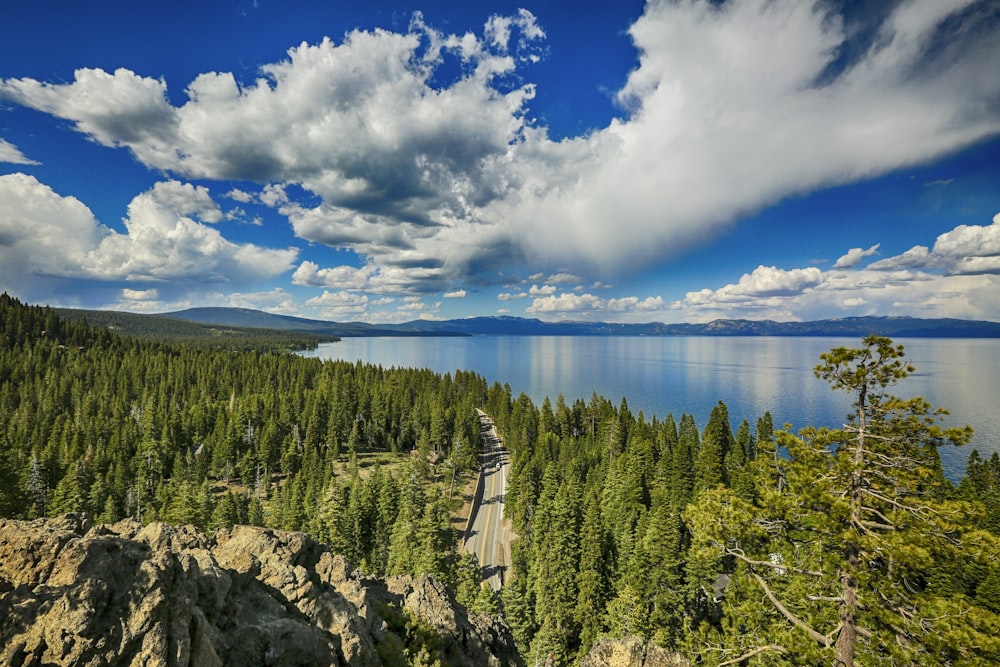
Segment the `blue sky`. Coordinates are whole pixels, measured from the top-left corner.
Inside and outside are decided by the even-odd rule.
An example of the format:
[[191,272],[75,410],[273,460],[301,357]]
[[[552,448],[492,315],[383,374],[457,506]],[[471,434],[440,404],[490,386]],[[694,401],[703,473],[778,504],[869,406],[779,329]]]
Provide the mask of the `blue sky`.
[[331,320],[381,322],[503,314],[558,320],[701,322],[719,318],[805,320],[862,315],[904,315],[1000,320],[1000,14],[997,2],[964,0],[859,2],[768,0],[625,2],[287,2],[14,2],[0,8],[0,288],[30,303],[154,313],[206,305],[236,306]]

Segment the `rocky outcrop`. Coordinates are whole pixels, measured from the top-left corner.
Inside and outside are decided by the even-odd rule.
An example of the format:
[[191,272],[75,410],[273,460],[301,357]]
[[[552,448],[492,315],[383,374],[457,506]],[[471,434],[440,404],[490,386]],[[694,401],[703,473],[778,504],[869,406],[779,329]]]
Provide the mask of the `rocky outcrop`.
[[681,656],[671,653],[652,643],[647,643],[636,637],[628,637],[623,639],[612,640],[608,639],[598,642],[580,662],[580,667],[690,667],[690,663]]
[[499,620],[463,609],[441,583],[429,577],[368,578],[350,570],[345,560],[305,534],[245,526],[207,536],[193,529],[156,523],[147,526],[128,520],[111,525],[92,525],[86,515],[68,515],[59,518],[26,522],[0,519],[0,664],[16,667],[97,665],[196,667],[287,665],[406,665],[420,658],[445,665],[521,665],[508,627]]

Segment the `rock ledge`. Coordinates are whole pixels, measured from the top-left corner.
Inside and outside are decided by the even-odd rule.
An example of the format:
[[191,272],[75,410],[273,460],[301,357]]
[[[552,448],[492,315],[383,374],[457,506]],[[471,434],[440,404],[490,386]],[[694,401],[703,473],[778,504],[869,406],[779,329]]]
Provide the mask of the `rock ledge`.
[[241,525],[208,537],[189,527],[173,527],[160,523],[144,526],[129,519],[112,525],[92,525],[87,515],[69,515],[33,521],[0,520],[0,664],[21,667],[32,665],[70,666],[129,665],[183,667],[335,665],[369,666],[410,664],[419,652],[445,665],[498,667],[521,664],[509,629],[502,621],[463,609],[441,583],[429,577],[368,578],[350,571],[345,560],[305,534]]

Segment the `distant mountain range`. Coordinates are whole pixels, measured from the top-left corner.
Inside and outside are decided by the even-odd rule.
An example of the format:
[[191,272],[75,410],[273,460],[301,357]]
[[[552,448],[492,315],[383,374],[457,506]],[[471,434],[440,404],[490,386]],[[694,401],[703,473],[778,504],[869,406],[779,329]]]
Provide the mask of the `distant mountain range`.
[[893,337],[941,337],[1000,338],[1000,323],[995,322],[946,318],[928,319],[905,317],[849,317],[806,322],[786,322],[719,319],[703,324],[677,324],[651,323],[635,324],[573,321],[551,322],[510,316],[478,317],[439,321],[419,320],[398,324],[375,325],[358,322],[341,323],[272,314],[250,309],[230,308],[194,308],[156,316],[220,326],[249,327],[346,337],[385,336],[559,335],[566,336],[813,336],[858,337],[875,334]]

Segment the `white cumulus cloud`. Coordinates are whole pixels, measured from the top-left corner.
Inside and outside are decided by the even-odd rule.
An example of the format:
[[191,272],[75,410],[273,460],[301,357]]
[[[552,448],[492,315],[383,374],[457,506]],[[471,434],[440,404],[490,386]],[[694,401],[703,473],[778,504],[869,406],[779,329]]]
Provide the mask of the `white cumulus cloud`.
[[74,280],[83,279],[111,285],[122,282],[157,283],[157,288],[138,286],[115,290],[118,299],[150,301],[160,294],[175,298],[186,289],[203,289],[206,283],[252,282],[271,278],[291,268],[298,252],[293,249],[270,249],[251,244],[230,242],[214,227],[203,223],[222,220],[222,212],[204,188],[172,181],[157,183],[149,190],[136,196],[129,205],[123,234],[101,224],[86,205],[73,197],[65,197],[31,176],[17,173],[0,176],[0,275],[6,284],[29,290],[61,280],[58,291],[70,295],[77,289]]
[[938,236],[932,248],[920,245],[914,247],[899,255],[872,264],[868,267],[875,270],[894,270],[902,268],[919,268],[936,269],[953,274],[969,274],[1000,273],[1000,212],[994,217],[991,225],[960,225]]
[[1000,257],[1000,213],[997,213],[990,226],[961,225],[950,231],[938,236],[932,251],[933,255],[948,260],[962,260]]
[[357,267],[344,265],[322,269],[313,261],[303,261],[292,275],[293,284],[305,286],[326,287],[344,290],[362,290],[368,287],[372,274],[378,270],[372,265]]
[[736,284],[727,286],[716,291],[716,298],[740,300],[751,297],[787,296],[801,293],[805,290],[817,286],[822,280],[822,271],[814,266],[800,269],[783,270],[773,266],[766,266],[760,265],[749,274],[744,274]]
[[[165,81],[128,70],[79,69],[70,83],[48,83],[25,77],[0,80],[0,98],[57,115],[101,145],[127,148],[146,166],[189,179],[241,180],[263,187],[256,200],[281,209],[301,239],[354,251],[376,266],[384,290],[440,293],[458,281],[488,283],[536,271],[581,276],[580,285],[661,261],[709,238],[739,217],[793,195],[874,176],[949,154],[1000,132],[995,102],[1000,96],[1000,42],[988,2],[905,2],[886,10],[881,20],[859,31],[822,0],[690,0],[683,2],[651,1],[629,31],[639,61],[617,96],[622,116],[588,134],[554,142],[528,111],[535,92],[530,68],[546,32],[529,12],[487,19],[481,35],[441,33],[416,15],[406,31],[371,30],[291,47],[282,61],[262,65],[254,82],[241,84],[231,72],[204,72],[188,84],[184,105],[171,104]],[[440,85],[435,77],[447,54],[459,61],[461,73]],[[993,260],[982,259],[954,270],[980,270]],[[839,268],[861,259],[848,253]],[[188,237],[202,231],[192,227],[178,231]]]
[[255,309],[277,314],[298,315],[300,306],[292,295],[280,288],[272,288],[271,290],[256,292],[233,292],[226,297],[218,296],[218,305],[227,305],[233,307]]
[[8,79],[0,82],[0,95],[56,116],[74,121],[76,129],[104,145],[129,147],[146,165],[167,164],[179,158],[176,111],[166,99],[166,84],[161,80],[140,76],[125,68],[119,68],[113,74],[100,69],[82,68],[76,71],[74,82],[69,84],[51,84],[31,79]]
[[366,295],[343,291],[335,292],[324,290],[322,295],[309,299],[305,305],[318,309],[322,317],[336,320],[345,316],[360,317],[368,311],[369,300]]
[[599,297],[589,294],[582,294],[564,293],[557,295],[545,296],[534,299],[532,304],[525,311],[532,314],[553,313],[588,313],[605,310],[605,301]]
[[537,297],[553,295],[557,289],[554,285],[545,285],[539,286],[534,284],[529,288],[528,295],[531,297]]
[[88,207],[74,197],[63,197],[34,177],[23,173],[0,175],[0,276],[5,285],[29,288],[33,279],[45,276],[68,277],[82,277],[84,273],[81,268],[88,253],[94,249],[108,230],[102,226]]
[[933,266],[937,260],[931,256],[930,249],[926,246],[919,245],[911,248],[905,252],[899,255],[874,262],[868,265],[868,268],[872,270],[895,270],[903,268],[925,268]]
[[128,206],[128,215],[124,221],[127,231],[124,235],[110,230],[84,260],[83,268],[89,275],[105,279],[148,280],[178,280],[208,282],[240,282],[271,278],[291,268],[297,254],[296,249],[270,249],[251,244],[239,244],[226,240],[216,228],[203,224],[198,220],[219,221],[222,212],[209,196],[207,190],[174,181],[158,183],[151,189],[136,196]]
[[631,321],[635,320],[648,321],[651,313],[656,313],[667,310],[668,306],[661,296],[649,297],[644,299],[634,296],[607,299],[587,293],[581,294],[568,292],[536,297],[526,311],[531,314],[545,316],[554,316],[564,319]]
[[841,269],[852,268],[860,264],[861,260],[865,258],[876,254],[880,244],[875,244],[867,249],[857,248],[852,248],[844,255],[837,259],[833,267],[835,269]]
[[828,317],[831,312],[859,315],[906,315],[997,320],[1000,316],[1000,220],[999,213],[989,226],[961,225],[938,236],[932,250],[920,244],[897,256],[884,259],[859,269],[853,260],[870,251],[850,250],[831,270],[824,272],[814,267],[787,270],[761,266],[733,283],[714,289],[707,288],[690,292],[671,306],[688,321],[704,321],[720,317],[761,319],[806,320]]
[[155,289],[136,290],[126,288],[121,291],[122,299],[130,301],[154,301],[159,299],[159,292]]

